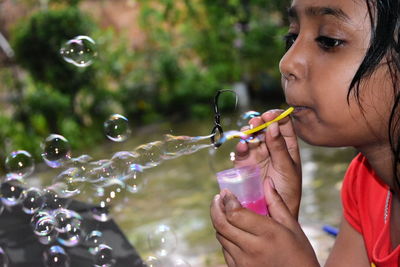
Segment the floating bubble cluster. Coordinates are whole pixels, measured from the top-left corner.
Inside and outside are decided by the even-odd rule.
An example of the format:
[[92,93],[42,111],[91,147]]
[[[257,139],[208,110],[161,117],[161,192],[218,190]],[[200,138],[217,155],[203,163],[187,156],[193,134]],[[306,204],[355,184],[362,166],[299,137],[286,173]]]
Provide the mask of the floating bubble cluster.
[[78,67],[87,67],[91,65],[97,56],[97,50],[95,41],[91,37],[80,35],[82,36],[77,36],[70,40],[66,42],[62,48],[60,49],[60,53],[63,58],[66,62],[70,63]]
[[[13,207],[19,205],[26,214],[31,215],[31,228],[38,241],[42,244],[51,246],[43,253],[43,260],[46,266],[70,266],[70,259],[63,247],[85,246],[93,257],[93,266],[112,267],[115,262],[112,248],[106,243],[102,233],[99,229],[92,229],[86,233],[83,219],[79,213],[68,208],[72,198],[83,196],[88,203],[93,204],[91,211],[92,218],[100,223],[110,220],[109,209],[125,199],[127,194],[135,194],[141,191],[146,183],[145,171],[156,166],[167,160],[194,153],[202,149],[213,147],[209,142],[210,136],[203,136],[195,137],[166,135],[163,140],[140,145],[130,151],[120,151],[116,153],[109,159],[95,160],[86,154],[73,159],[70,144],[66,138],[57,134],[51,134],[44,141],[42,145],[42,158],[47,165],[52,168],[59,168],[59,173],[54,176],[51,184],[43,188],[29,187],[25,180],[33,173],[35,167],[32,157],[28,152],[20,150],[12,152],[7,158],[6,164],[8,173],[0,186],[0,214],[5,207]],[[165,266],[166,256],[173,252],[177,245],[177,239],[175,233],[165,224],[158,226],[148,237],[150,247],[161,260],[161,266]],[[122,115],[114,114],[105,124],[105,134],[111,140],[118,142],[126,140],[130,133],[127,121]],[[147,262],[147,266],[157,266],[157,257]],[[169,261],[167,266],[191,266],[189,265],[178,265]]]

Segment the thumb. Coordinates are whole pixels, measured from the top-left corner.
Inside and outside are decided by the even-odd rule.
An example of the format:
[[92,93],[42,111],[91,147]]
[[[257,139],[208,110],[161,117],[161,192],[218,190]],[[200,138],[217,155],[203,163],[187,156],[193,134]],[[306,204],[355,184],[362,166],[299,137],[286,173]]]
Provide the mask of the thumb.
[[268,176],[264,181],[264,186],[265,196],[267,204],[269,215],[276,221],[290,229],[294,229],[293,227],[297,226],[297,221],[293,218],[287,206],[275,188],[274,182],[272,177]]

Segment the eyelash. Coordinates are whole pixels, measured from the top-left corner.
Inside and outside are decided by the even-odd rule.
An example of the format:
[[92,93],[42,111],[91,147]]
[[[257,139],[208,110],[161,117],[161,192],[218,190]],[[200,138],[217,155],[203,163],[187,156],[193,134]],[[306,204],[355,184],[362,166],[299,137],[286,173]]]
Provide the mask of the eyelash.
[[[315,39],[319,44],[319,45],[323,50],[327,51],[331,51],[335,48],[344,44],[346,42],[343,40],[337,39],[324,36],[320,36]],[[284,41],[286,45],[286,50],[289,50],[296,40],[299,34],[289,33],[283,37]]]

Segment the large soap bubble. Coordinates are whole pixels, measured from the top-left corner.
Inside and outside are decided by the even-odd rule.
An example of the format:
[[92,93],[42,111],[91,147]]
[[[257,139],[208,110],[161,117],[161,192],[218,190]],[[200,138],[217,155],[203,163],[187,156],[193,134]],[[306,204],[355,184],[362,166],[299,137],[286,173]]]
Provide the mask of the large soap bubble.
[[21,178],[26,177],[32,174],[34,170],[34,161],[30,153],[26,151],[22,150],[17,150],[19,151],[14,151],[9,154],[6,159],[5,164],[6,167],[8,172],[8,175],[16,176]]
[[56,134],[52,134],[47,137],[42,145],[43,151],[42,157],[47,165],[53,168],[57,168],[62,166],[65,163],[71,159],[71,150],[70,145],[67,139],[60,135]]
[[117,142],[122,142],[124,141],[130,136],[131,132],[129,125],[128,119],[123,116],[119,114],[112,114],[104,123],[104,127],[105,135],[111,140]]
[[80,35],[82,36],[77,36],[70,40],[65,43],[64,46],[60,49],[60,53],[63,58],[66,62],[70,63],[78,67],[86,67],[92,64],[97,55],[97,50],[95,41],[91,37]]

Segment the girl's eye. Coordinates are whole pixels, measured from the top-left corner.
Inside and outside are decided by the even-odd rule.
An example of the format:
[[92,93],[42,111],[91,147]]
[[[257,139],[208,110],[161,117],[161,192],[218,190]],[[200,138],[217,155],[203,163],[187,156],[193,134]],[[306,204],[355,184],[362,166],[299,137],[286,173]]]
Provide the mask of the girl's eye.
[[289,33],[285,35],[284,38],[283,37],[286,47],[286,51],[290,49],[290,48],[294,43],[298,36],[298,35],[293,33]]
[[336,39],[323,36],[319,36],[321,37],[316,38],[316,40],[319,44],[324,50],[329,50],[339,46],[343,44],[345,42],[342,40]]

